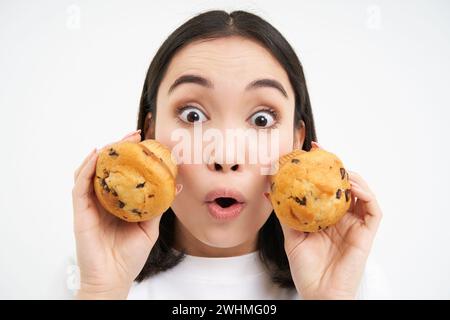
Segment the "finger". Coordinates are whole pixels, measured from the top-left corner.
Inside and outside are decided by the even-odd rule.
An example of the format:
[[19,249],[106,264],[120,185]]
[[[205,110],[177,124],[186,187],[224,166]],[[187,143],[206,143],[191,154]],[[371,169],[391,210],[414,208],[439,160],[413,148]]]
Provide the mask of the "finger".
[[81,170],[86,164],[94,153],[97,151],[95,147],[86,157],[83,161],[81,165],[75,170],[74,175],[74,182],[75,182]]
[[351,186],[351,202],[350,207],[348,211],[353,212],[355,211],[355,207],[357,202],[357,197],[356,197],[354,189],[358,188],[361,190],[363,189],[355,182],[350,182]]
[[357,173],[353,171],[349,171],[348,169],[349,177],[349,179],[350,183],[355,182],[364,190],[367,192],[372,193],[366,181]]
[[314,141],[312,141],[311,144],[313,147],[325,150],[320,144]]
[[352,189],[353,187],[353,185],[351,185],[351,190],[352,192],[351,193],[350,197],[351,197],[350,207],[349,207],[348,211],[353,212],[354,212],[356,202],[356,198],[354,192],[353,193]]
[[159,226],[162,215],[159,215],[146,221],[138,222],[138,224],[142,230],[143,230],[152,246],[155,244],[158,238],[159,234]]
[[377,201],[374,195],[364,190],[358,185],[354,184],[351,189],[353,194],[357,197],[357,202],[355,206],[359,205],[360,200],[363,206],[362,210],[363,216],[361,217],[365,222],[366,225],[372,230],[376,230],[382,217],[382,213]]
[[294,249],[299,245],[307,238],[308,234],[307,232],[304,232],[296,230],[280,222],[280,223],[283,233],[285,239],[285,243],[284,244],[287,256],[290,257]]
[[124,137],[121,140],[123,141],[128,139],[129,138],[137,136],[135,135],[140,135],[141,129],[139,129],[137,130],[132,132],[128,134]]
[[95,173],[96,162],[98,158],[98,154],[96,151],[90,158],[86,164],[82,169],[79,174],[75,183],[72,193],[73,194],[74,208],[78,209],[82,206],[88,206],[88,197],[91,190],[92,182],[92,178]]
[[134,131],[132,132],[123,137],[121,140],[114,142],[110,143],[106,145],[99,149],[102,151],[105,149],[106,149],[114,144],[121,142],[127,141],[132,142],[140,142],[141,140],[140,134],[141,130],[140,129],[136,131]]

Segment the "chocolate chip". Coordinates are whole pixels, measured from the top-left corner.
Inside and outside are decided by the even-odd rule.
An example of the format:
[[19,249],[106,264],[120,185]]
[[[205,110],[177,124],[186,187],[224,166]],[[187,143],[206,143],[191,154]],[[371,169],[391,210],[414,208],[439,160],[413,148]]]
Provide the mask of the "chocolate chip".
[[154,194],[151,194],[147,197],[150,198],[154,197]]
[[349,179],[349,175],[347,171],[346,176],[348,182]]
[[127,219],[129,218],[125,216],[121,216],[125,219]]
[[345,191],[345,195],[346,201],[349,201],[350,197],[351,191],[350,189],[346,189]]
[[148,156],[152,155],[154,153],[149,150],[145,148],[141,150],[145,153],[143,154],[146,154]]
[[301,199],[297,197],[295,197],[295,201],[301,205],[306,206],[306,197],[304,197]]
[[344,168],[340,168],[341,179],[344,179],[346,172]]
[[112,148],[110,148],[109,151],[108,155],[112,157],[116,157],[120,155]]
[[277,204],[280,205],[280,201],[277,201]]
[[112,195],[117,197],[118,196],[117,192],[113,189],[111,189],[111,191]]
[[107,184],[105,180],[105,178],[101,179],[100,183],[104,191],[109,193],[110,191],[110,189]]
[[159,158],[162,163],[163,161],[163,159],[161,158]]
[[318,226],[318,230],[321,230],[323,228],[320,226]]
[[137,184],[136,187],[137,188],[143,188],[146,182],[142,182],[144,183]]
[[339,199],[341,198],[342,193],[341,189],[338,189],[336,193],[336,198]]
[[142,213],[137,209],[132,209],[132,211],[131,212],[139,215],[139,217]]
[[295,158],[290,161],[295,164],[296,164],[300,162],[300,160]]
[[274,182],[272,182],[271,185],[271,186],[270,188],[272,193],[274,190]]
[[125,204],[125,203],[119,200],[118,199],[118,204],[119,208],[124,208]]

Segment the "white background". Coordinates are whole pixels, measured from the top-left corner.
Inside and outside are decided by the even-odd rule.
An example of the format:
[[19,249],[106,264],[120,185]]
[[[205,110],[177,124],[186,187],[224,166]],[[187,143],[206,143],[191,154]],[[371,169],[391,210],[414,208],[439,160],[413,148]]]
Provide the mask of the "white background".
[[450,3],[446,1],[131,1],[2,1],[0,5],[0,110],[1,156],[0,211],[1,219],[0,242],[0,298],[65,298],[71,296],[71,282],[77,273],[70,266],[74,264],[71,195],[73,171],[90,150],[116,140],[135,128],[140,94],[147,68],[157,49],[173,30],[192,16],[208,9],[247,10],[260,15],[278,28],[295,49],[304,66],[320,142],[327,149],[339,155],[348,168],[361,174],[375,192],[384,212],[384,217],[372,254],[384,271],[393,298],[450,298],[450,211],[449,198],[450,158],[448,150],[450,93]]

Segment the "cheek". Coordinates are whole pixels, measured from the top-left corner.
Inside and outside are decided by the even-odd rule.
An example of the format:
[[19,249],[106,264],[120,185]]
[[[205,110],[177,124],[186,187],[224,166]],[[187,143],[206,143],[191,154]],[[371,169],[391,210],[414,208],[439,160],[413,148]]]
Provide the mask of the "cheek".
[[155,128],[155,139],[166,146],[171,150],[175,144],[176,143],[171,140],[172,132],[176,129],[169,126],[160,126],[156,125]]
[[292,130],[284,129],[278,129],[277,127],[276,131],[272,131],[266,138],[259,139],[257,144],[253,146],[251,144],[249,150],[249,154],[253,154],[258,160],[257,167],[260,174],[265,175],[272,174],[267,170],[271,168],[271,164],[275,162],[282,156],[292,151],[293,149],[294,142]]
[[205,176],[204,170],[202,164],[186,164],[182,163],[178,165],[178,169],[177,182],[182,183],[184,187],[188,188],[191,190],[196,190],[201,191],[202,182],[208,180],[208,176]]
[[291,152],[293,149],[294,143],[293,130],[291,126],[282,125],[284,126],[280,126],[279,133],[279,138],[280,142],[279,147],[279,156],[285,155],[287,153]]
[[205,193],[203,181],[207,181],[203,176],[203,170],[199,170],[199,165],[180,164],[178,167],[178,173],[176,181],[183,185],[183,191],[176,196],[172,206],[177,216],[183,220],[194,220],[199,219],[199,211],[203,206],[203,198]]
[[171,137],[175,131],[179,128],[179,126],[175,119],[169,112],[169,110],[158,110],[162,108],[158,108],[157,113],[155,127],[155,139],[162,143],[171,149],[176,143],[176,141],[172,141]]

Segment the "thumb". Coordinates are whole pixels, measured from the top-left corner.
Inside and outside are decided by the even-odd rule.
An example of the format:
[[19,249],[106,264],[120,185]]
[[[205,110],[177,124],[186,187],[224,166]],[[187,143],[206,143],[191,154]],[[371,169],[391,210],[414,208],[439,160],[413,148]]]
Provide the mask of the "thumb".
[[159,236],[159,226],[162,215],[162,214],[148,220],[139,222],[138,223],[141,228],[145,233],[149,240],[152,246],[155,244]]
[[285,247],[289,248],[290,246],[291,248],[291,244],[295,245],[305,240],[309,233],[307,232],[297,231],[299,230],[294,229],[289,226],[284,224],[280,222],[280,224],[284,235],[285,241]]
[[284,235],[285,241],[286,242],[291,242],[294,236],[294,232],[295,230],[284,224],[280,222],[280,224]]

